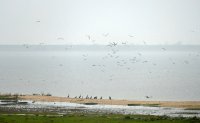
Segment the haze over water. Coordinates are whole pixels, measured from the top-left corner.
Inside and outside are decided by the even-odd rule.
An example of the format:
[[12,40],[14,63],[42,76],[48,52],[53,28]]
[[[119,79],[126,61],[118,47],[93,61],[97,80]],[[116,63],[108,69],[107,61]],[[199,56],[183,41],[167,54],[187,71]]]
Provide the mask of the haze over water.
[[[68,94],[72,97],[81,95],[85,97],[88,96],[96,96],[106,98],[110,96],[115,99],[146,100],[200,100],[200,75],[200,46],[173,45],[169,46],[137,45],[119,45],[115,46],[97,45],[19,45],[0,45],[0,93],[21,93],[25,94],[42,93],[50,93],[57,96],[67,96]],[[148,99],[145,97],[147,96],[151,97]]]

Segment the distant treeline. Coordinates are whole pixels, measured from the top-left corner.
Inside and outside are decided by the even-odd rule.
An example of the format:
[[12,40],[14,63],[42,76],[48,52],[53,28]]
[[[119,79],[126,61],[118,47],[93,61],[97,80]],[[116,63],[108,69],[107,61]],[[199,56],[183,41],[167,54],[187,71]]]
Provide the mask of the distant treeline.
[[[25,96],[27,94],[23,94],[13,93],[15,94],[9,93],[0,93],[0,99],[3,98],[9,98],[21,96]],[[40,93],[42,94],[36,93],[31,94],[34,96],[52,96],[52,94],[48,93]]]
[[31,94],[34,96],[52,96],[52,94],[48,93],[47,94],[43,93],[40,94],[36,93]]

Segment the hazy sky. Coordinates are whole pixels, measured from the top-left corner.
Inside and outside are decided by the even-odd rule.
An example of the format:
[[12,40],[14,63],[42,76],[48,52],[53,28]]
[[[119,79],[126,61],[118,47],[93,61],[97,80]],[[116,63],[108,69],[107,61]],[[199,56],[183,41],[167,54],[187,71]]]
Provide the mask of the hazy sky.
[[[93,44],[91,43],[100,44],[106,44],[111,41],[122,42],[126,41],[130,44],[143,44],[143,40],[148,44],[173,44],[177,43],[188,44],[200,44],[200,0],[0,0],[0,44],[21,44],[25,43],[34,44],[42,43],[51,44]],[[102,35],[109,33],[110,34],[106,37]],[[87,35],[90,35],[91,39],[88,39]],[[135,37],[127,36],[131,35]]]

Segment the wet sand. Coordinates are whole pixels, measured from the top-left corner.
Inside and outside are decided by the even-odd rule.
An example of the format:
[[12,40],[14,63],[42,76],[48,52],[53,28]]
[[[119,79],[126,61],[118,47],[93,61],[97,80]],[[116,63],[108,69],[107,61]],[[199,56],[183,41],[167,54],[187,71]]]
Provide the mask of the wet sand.
[[19,99],[24,100],[42,101],[49,102],[63,102],[78,103],[82,104],[87,103],[95,103],[105,105],[126,105],[130,104],[135,105],[154,106],[167,107],[181,108],[192,109],[200,109],[200,101],[145,101],[123,100],[119,100],[111,99],[113,100],[105,99],[91,99],[73,98],[62,97],[50,96],[42,96],[38,95],[36,96],[30,95],[26,95],[24,96],[20,96]]

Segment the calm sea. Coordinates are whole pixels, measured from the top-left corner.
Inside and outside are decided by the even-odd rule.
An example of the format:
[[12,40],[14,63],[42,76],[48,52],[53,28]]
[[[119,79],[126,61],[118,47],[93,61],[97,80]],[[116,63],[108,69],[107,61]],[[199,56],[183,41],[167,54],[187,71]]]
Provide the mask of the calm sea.
[[[117,99],[144,100],[200,100],[200,46],[138,46],[127,45],[115,46],[104,46],[92,45],[88,46],[74,45],[61,45],[63,46],[55,45],[0,45],[0,93],[20,93],[24,94],[41,93],[49,93],[58,96],[66,96],[69,94],[71,98],[80,95],[84,97],[89,96],[96,96],[106,98],[110,97]],[[150,98],[146,98],[147,95]]]

